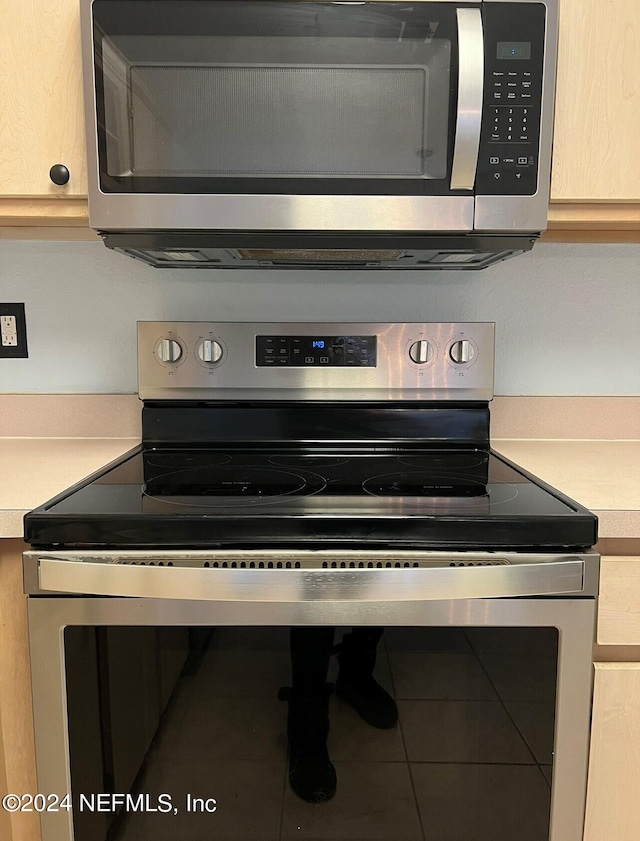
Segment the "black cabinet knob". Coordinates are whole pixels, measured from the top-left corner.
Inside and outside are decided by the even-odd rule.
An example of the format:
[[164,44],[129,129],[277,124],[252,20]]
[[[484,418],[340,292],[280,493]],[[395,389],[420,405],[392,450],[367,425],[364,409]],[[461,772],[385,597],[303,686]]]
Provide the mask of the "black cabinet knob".
[[61,186],[65,184],[69,181],[70,175],[69,170],[62,164],[57,164],[52,166],[49,172],[50,179],[55,184]]

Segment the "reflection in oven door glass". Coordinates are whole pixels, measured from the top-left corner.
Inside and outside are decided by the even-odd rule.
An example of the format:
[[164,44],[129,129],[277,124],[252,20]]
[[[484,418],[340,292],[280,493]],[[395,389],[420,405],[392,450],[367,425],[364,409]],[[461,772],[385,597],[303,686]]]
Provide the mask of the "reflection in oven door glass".
[[555,628],[280,628],[72,627],[65,630],[74,841],[239,840],[312,839],[374,841],[544,841],[548,839],[554,732],[558,635]]

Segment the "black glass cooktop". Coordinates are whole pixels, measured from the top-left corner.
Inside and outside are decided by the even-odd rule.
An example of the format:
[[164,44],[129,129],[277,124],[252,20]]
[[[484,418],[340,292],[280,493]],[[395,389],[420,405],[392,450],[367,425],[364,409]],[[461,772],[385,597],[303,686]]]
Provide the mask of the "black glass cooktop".
[[337,544],[436,547],[588,547],[595,542],[596,519],[592,514],[488,449],[384,449],[319,452],[259,449],[163,448],[138,449],[26,516],[25,539],[34,545],[199,546],[266,544],[293,545]]

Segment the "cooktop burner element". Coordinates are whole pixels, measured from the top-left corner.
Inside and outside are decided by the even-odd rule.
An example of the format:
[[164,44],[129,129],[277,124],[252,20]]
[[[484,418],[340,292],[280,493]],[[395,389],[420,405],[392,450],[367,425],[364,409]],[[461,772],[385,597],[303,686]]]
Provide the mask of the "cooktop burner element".
[[252,504],[266,503],[287,495],[303,496],[319,492],[325,485],[321,477],[311,474],[303,475],[289,471],[247,466],[207,465],[161,474],[145,483],[142,490],[146,496],[158,498],[167,503],[217,506],[221,505],[234,506],[241,502]]
[[164,469],[172,473],[178,468],[184,471],[192,469],[206,469],[207,467],[224,465],[232,460],[232,456],[227,453],[201,450],[193,453],[185,449],[177,460],[175,452],[152,451],[147,454],[146,461],[149,468]]
[[[140,394],[144,397],[142,445],[26,517],[25,538],[33,545],[183,547],[271,546],[327,549],[333,546],[462,549],[588,547],[595,542],[595,518],[589,512],[492,451],[489,439],[489,408],[493,379],[493,324],[233,324],[199,323],[143,323],[139,325]],[[351,348],[368,360],[366,365],[330,365],[326,348]]]
[[428,469],[435,471],[444,471],[448,472],[481,466],[486,455],[475,453],[434,453],[419,455],[412,455],[399,457],[398,460],[401,464]]
[[310,455],[306,454],[297,456],[293,455],[273,456],[269,457],[269,462],[275,465],[285,465],[294,466],[302,468],[319,468],[320,470],[325,467],[329,467],[346,464],[348,459],[319,455]]
[[486,496],[488,492],[486,483],[478,482],[461,475],[448,475],[431,474],[421,471],[414,472],[391,473],[373,477],[364,481],[362,487],[367,493],[378,496],[436,497],[443,496]]

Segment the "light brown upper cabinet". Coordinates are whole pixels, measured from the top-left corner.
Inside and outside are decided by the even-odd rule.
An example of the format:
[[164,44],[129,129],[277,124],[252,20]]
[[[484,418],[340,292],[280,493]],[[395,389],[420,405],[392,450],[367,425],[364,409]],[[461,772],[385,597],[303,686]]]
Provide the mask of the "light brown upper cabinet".
[[[86,203],[83,199],[87,193],[84,118],[81,84],[81,58],[79,24],[79,0],[3,0],[0,4],[0,30],[2,34],[0,63],[0,218],[10,225],[25,216],[25,221],[45,219],[48,224],[64,223],[73,224],[73,217],[82,216],[86,220]],[[50,177],[50,168],[58,164],[64,165],[70,174],[67,183],[58,186]]]
[[[636,0],[560,0],[560,28],[556,109],[548,238],[566,239],[571,230],[583,232],[576,237],[584,241],[598,239],[617,238],[637,241],[640,237],[640,156],[638,152],[640,133],[640,2]],[[609,236],[618,231],[619,237]]]
[[640,202],[640,0],[560,0],[560,32],[551,199],[570,202],[588,201]]

